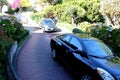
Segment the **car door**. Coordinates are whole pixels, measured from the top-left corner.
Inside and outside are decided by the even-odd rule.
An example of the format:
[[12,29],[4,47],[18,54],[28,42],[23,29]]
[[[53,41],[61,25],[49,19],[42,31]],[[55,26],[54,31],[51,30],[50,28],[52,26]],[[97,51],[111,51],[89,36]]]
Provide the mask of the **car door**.
[[66,50],[69,44],[69,42],[71,38],[71,36],[67,34],[63,35],[61,35],[59,42],[61,45],[59,47],[59,55],[61,59],[65,62],[66,62]]
[[69,63],[71,67],[75,69],[76,73],[79,74],[83,72],[92,71],[89,65],[90,65],[90,61],[85,51],[84,52],[84,47],[82,43],[83,42],[78,41],[80,40],[75,37],[72,37],[70,43],[71,47],[73,51],[69,51],[69,52],[68,56],[67,54],[68,60],[70,63]]
[[[82,66],[82,60],[84,60],[84,58],[82,56],[83,52],[83,48],[81,43],[80,43],[79,39],[75,38],[77,37],[72,37],[70,41],[69,46],[70,49],[66,49],[68,50],[67,53],[67,58],[66,56],[69,66],[70,68],[71,66],[72,70],[76,69],[74,70],[80,70],[78,72],[82,70],[82,69],[79,68],[84,66]],[[77,74],[78,74],[78,73],[77,72]]]

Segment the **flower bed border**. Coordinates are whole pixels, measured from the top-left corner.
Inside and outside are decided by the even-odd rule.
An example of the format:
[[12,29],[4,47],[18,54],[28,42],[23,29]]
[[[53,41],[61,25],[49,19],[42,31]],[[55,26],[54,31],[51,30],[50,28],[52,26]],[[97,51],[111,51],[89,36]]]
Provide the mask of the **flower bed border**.
[[9,80],[20,80],[19,76],[18,75],[17,68],[17,64],[19,53],[22,48],[29,39],[31,36],[30,34],[24,41],[21,45],[22,46],[18,46],[18,44],[16,40],[14,43],[10,48],[8,55],[7,69],[7,72]]

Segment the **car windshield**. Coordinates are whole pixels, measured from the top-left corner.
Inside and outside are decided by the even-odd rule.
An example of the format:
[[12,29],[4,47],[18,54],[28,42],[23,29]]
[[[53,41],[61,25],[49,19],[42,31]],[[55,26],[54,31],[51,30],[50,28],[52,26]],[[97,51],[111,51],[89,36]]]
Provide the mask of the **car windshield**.
[[45,19],[44,21],[43,19],[43,24],[51,26],[54,26],[55,25],[53,21],[49,19]]
[[83,42],[87,50],[88,54],[94,56],[98,57],[102,57],[113,56],[113,54],[111,50],[102,42],[98,41],[94,41],[90,40],[91,41],[85,41]]

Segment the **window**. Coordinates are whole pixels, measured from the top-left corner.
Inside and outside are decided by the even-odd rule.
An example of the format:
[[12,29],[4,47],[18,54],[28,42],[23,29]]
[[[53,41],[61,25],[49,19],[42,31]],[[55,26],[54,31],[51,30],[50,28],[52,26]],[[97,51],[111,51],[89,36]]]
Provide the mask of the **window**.
[[73,37],[70,42],[70,44],[71,44],[77,48],[77,49],[82,50],[82,47],[80,43],[77,39]]
[[[102,42],[98,41],[94,41],[90,40],[92,41],[85,41],[83,42],[86,48],[89,55],[91,55],[99,57],[112,56],[113,54],[111,50]],[[91,46],[91,44],[92,44],[92,45]]]
[[63,41],[68,42],[70,41],[71,37],[70,35],[62,35],[61,38]]

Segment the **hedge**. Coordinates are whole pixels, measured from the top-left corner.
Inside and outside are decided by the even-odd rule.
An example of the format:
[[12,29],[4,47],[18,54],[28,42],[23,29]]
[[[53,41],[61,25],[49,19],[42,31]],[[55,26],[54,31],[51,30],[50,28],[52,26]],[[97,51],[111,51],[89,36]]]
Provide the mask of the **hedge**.
[[17,40],[19,44],[20,41],[21,43],[22,38],[23,38],[28,35],[29,35],[29,33],[26,29],[25,31],[21,23],[19,23],[15,17],[11,16],[2,15],[4,16],[0,16],[0,80],[8,80],[6,69],[7,61],[7,57],[10,46],[15,42],[13,41]]
[[92,36],[100,39],[101,40],[111,48],[116,55],[120,57],[120,29],[115,29],[109,26],[107,26],[100,24],[102,25],[98,24],[100,25],[96,24],[91,24],[87,22],[84,22],[80,24],[78,28],[85,33],[86,33]]

